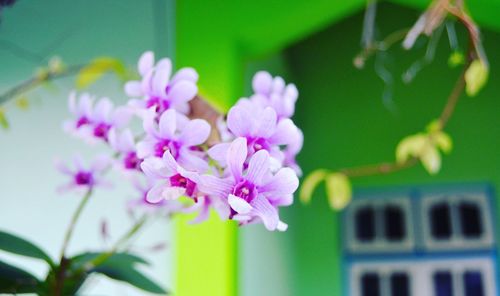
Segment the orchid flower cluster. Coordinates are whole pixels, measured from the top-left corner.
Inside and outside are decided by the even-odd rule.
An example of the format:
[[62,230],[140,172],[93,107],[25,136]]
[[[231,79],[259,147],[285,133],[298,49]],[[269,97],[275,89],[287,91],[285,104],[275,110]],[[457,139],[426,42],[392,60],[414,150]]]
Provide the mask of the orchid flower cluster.
[[[97,99],[88,94],[70,94],[69,109],[74,118],[64,123],[64,130],[90,143],[101,142],[109,146],[114,153],[106,159],[101,157],[87,168],[79,158],[75,161],[73,169],[59,163],[58,168],[72,179],[63,189],[73,188],[89,190],[96,186],[107,184],[102,175],[111,167],[118,168],[137,190],[139,197],[128,205],[134,208],[141,207],[156,211],[165,211],[171,214],[197,211],[199,213],[193,222],[201,222],[209,217],[210,209],[214,209],[222,219],[236,220],[241,225],[252,223],[263,223],[268,230],[286,231],[287,225],[279,219],[279,208],[293,204],[293,195],[299,184],[298,177],[301,171],[295,160],[303,145],[303,134],[291,119],[298,95],[295,85],[286,83],[281,77],[273,77],[267,72],[256,72],[252,83],[254,94],[247,98],[242,98],[231,108],[226,116],[220,116],[218,123],[213,125],[201,118],[190,118],[191,108],[190,101],[196,98],[198,74],[193,68],[182,68],[174,74],[171,61],[166,57],[155,62],[153,52],[144,52],[137,65],[141,80],[126,82],[125,92],[130,99],[126,105],[115,107],[108,98]],[[135,118],[142,122],[142,129],[134,133],[130,122]],[[216,144],[209,145],[207,141],[215,135],[218,140]]]

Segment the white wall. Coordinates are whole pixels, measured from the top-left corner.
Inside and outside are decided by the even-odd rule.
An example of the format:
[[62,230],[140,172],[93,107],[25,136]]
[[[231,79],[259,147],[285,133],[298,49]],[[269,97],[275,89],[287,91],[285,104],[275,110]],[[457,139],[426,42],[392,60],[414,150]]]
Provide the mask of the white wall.
[[[87,156],[98,154],[103,148],[89,147],[63,133],[60,122],[69,116],[66,107],[66,99],[73,82],[70,78],[57,83],[55,91],[41,90],[29,94],[31,105],[29,111],[21,111],[10,105],[7,112],[11,127],[8,131],[0,130],[0,229],[9,231],[30,239],[43,247],[54,258],[58,256],[64,233],[72,213],[78,204],[80,197],[74,194],[60,195],[54,189],[66,180],[53,167],[53,157],[58,156],[68,159],[76,150]],[[0,79],[0,93],[32,74],[37,62],[9,50],[4,41],[39,53],[63,36],[64,41],[58,43],[50,52],[61,56],[68,63],[80,63],[97,56],[110,55],[124,59],[129,63],[134,63],[142,51],[155,48],[155,43],[163,41],[155,39],[153,25],[154,1],[91,1],[85,0],[73,1],[54,0],[50,1],[20,1],[12,8],[3,11],[0,26]],[[104,247],[100,237],[100,223],[106,216],[112,237],[116,238],[131,225],[125,210],[125,201],[135,193],[129,185],[116,179],[114,190],[98,190],[86,209],[77,227],[69,250],[70,254]],[[172,226],[165,222],[157,222],[137,240],[137,246],[151,246],[164,240],[169,246],[166,250],[155,253],[142,253],[153,265],[144,271],[164,287],[173,288],[173,255]],[[142,291],[103,278],[91,283],[84,295],[146,295]],[[123,103],[125,98],[120,85],[112,78],[94,88],[100,94],[108,96],[118,103]],[[43,264],[1,252],[0,258],[8,262],[20,264],[42,278],[46,270]]]

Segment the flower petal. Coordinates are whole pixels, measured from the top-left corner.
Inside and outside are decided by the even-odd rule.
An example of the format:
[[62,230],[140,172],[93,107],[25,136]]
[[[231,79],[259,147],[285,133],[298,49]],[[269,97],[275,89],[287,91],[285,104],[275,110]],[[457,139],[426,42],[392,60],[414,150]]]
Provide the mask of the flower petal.
[[200,179],[199,188],[201,192],[221,198],[226,199],[228,195],[231,191],[233,187],[234,183],[233,181],[227,178],[225,179],[220,178],[210,175],[203,175]]
[[168,139],[172,139],[174,135],[176,128],[176,111],[172,109],[169,109],[162,114],[159,121],[159,135],[161,138]]
[[180,154],[179,152],[178,163],[181,165],[185,168],[189,170],[194,171],[201,173],[205,173],[208,169],[209,168],[208,164],[205,160],[200,157],[195,155],[187,150],[188,149],[184,147]]
[[198,80],[199,76],[195,69],[191,68],[192,67],[187,67],[179,70],[173,77],[171,81],[171,85],[173,85],[183,80],[192,81],[190,82],[196,83]]
[[162,183],[155,184],[147,193],[146,196],[146,200],[151,203],[158,203],[165,199],[164,198],[162,195],[162,193],[165,187],[170,186],[164,182],[160,182]]
[[252,82],[252,86],[255,93],[262,94],[269,94],[270,90],[271,90],[272,82],[273,81],[272,77],[268,72],[264,71],[258,71],[254,76]]
[[96,105],[94,110],[93,119],[97,121],[102,121],[106,122],[109,120],[110,112],[112,111],[113,107],[113,103],[107,98],[101,98]]
[[263,138],[269,138],[275,132],[277,125],[277,115],[275,111],[275,110],[270,107],[267,107],[260,113],[257,121],[256,122],[257,124],[255,134],[256,135]]
[[164,62],[156,67],[152,82],[152,90],[154,95],[158,96],[163,98],[166,94],[166,89],[169,82],[171,71],[171,64],[170,60],[166,59],[165,58]]
[[230,194],[228,198],[229,205],[230,205],[233,210],[240,214],[247,214],[252,210],[252,206],[247,202],[243,199],[236,196],[232,194]]
[[137,152],[136,152],[138,157],[142,159],[146,158],[147,157],[155,155],[155,151],[154,147],[156,143],[155,139],[151,137],[146,137],[145,139],[137,143],[136,148]]
[[227,125],[229,130],[236,136],[240,137],[249,135],[252,129],[253,123],[252,125],[253,120],[246,110],[238,105],[233,107],[229,111],[227,118]]
[[183,129],[179,139],[184,145],[189,146],[194,146],[199,145],[205,142],[209,138],[211,128],[209,123],[202,119],[195,119],[190,121]]
[[141,56],[138,63],[138,71],[141,76],[145,75],[153,68],[154,64],[154,53],[151,51],[145,51]]
[[130,81],[126,83],[124,87],[124,90],[127,95],[131,97],[139,97],[143,95],[144,94],[143,91],[141,84],[139,81]]
[[294,193],[298,187],[299,183],[298,178],[296,174],[292,169],[288,168],[281,168],[276,174],[270,181],[270,182],[259,188],[259,192],[265,193],[267,197],[279,197],[290,194]]
[[228,148],[227,159],[226,161],[232,175],[236,181],[241,178],[243,169],[243,165],[246,159],[247,155],[247,142],[245,138],[240,137],[234,140]]
[[58,158],[54,160],[54,165],[58,171],[59,171],[64,174],[69,175],[73,175],[73,173],[71,169],[69,168],[65,162]]
[[276,229],[279,231],[283,232],[287,230],[288,226],[287,224],[281,221],[279,221]]
[[266,228],[271,231],[274,231],[277,227],[279,223],[279,218],[277,210],[274,206],[272,206],[268,200],[262,195],[258,195],[256,198],[254,198],[250,204],[252,205],[253,209],[252,213],[259,217],[263,222]]
[[210,157],[214,160],[219,163],[220,166],[224,167],[226,166],[227,154],[230,144],[231,143],[221,143],[216,145],[215,145],[208,150],[207,152]]
[[286,118],[279,121],[278,125],[277,125],[273,135],[269,138],[269,142],[275,145],[287,145],[292,143],[300,137],[298,135],[300,132],[296,125],[290,119]]
[[156,157],[149,157],[144,160],[141,164],[141,168],[144,173],[148,178],[153,179],[164,179],[172,176],[176,174],[176,166],[172,166],[172,164],[161,159]]
[[268,152],[265,150],[260,150],[254,154],[251,158],[249,162],[246,179],[254,184],[258,185],[262,184],[263,177],[268,173],[270,169],[270,161]]
[[195,97],[198,91],[197,86],[192,82],[183,80],[176,83],[168,93],[168,98],[172,103],[173,107],[174,106],[185,103],[189,101]]

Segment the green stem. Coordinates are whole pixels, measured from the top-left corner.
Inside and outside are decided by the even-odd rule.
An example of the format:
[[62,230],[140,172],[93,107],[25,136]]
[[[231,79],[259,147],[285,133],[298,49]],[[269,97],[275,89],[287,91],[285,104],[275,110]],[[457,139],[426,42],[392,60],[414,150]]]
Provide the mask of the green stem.
[[148,216],[145,214],[120,238],[108,252],[103,253],[92,260],[84,266],[82,271],[87,271],[98,266],[103,263],[119,250],[122,246],[128,242],[133,236],[137,234],[140,229],[144,226],[147,221]]
[[87,190],[86,194],[85,194],[73,215],[70,223],[65,235],[60,257],[62,261],[65,256],[67,248],[77,222],[81,214],[83,209],[88,202],[92,194],[92,188],[91,188]]

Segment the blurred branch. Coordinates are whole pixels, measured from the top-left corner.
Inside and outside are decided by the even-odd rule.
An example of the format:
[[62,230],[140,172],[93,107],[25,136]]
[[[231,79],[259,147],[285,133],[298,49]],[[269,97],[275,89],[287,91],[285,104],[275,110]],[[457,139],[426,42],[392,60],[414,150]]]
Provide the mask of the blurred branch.
[[[335,171],[337,171],[344,174],[349,177],[360,177],[376,175],[383,175],[392,173],[407,169],[412,167],[418,163],[418,158],[411,158],[404,163],[392,162],[384,162],[371,165],[348,168],[342,168]],[[448,97],[445,105],[438,120],[439,120],[440,130],[443,130],[446,126],[453,114],[457,103],[461,95],[463,94],[465,85],[465,72],[472,60],[470,60],[464,65],[464,69],[458,78],[453,88]]]
[[72,65],[59,70],[43,70],[30,78],[12,87],[0,95],[0,105],[5,103],[42,85],[47,82],[70,76],[77,74],[77,73],[87,65]]

